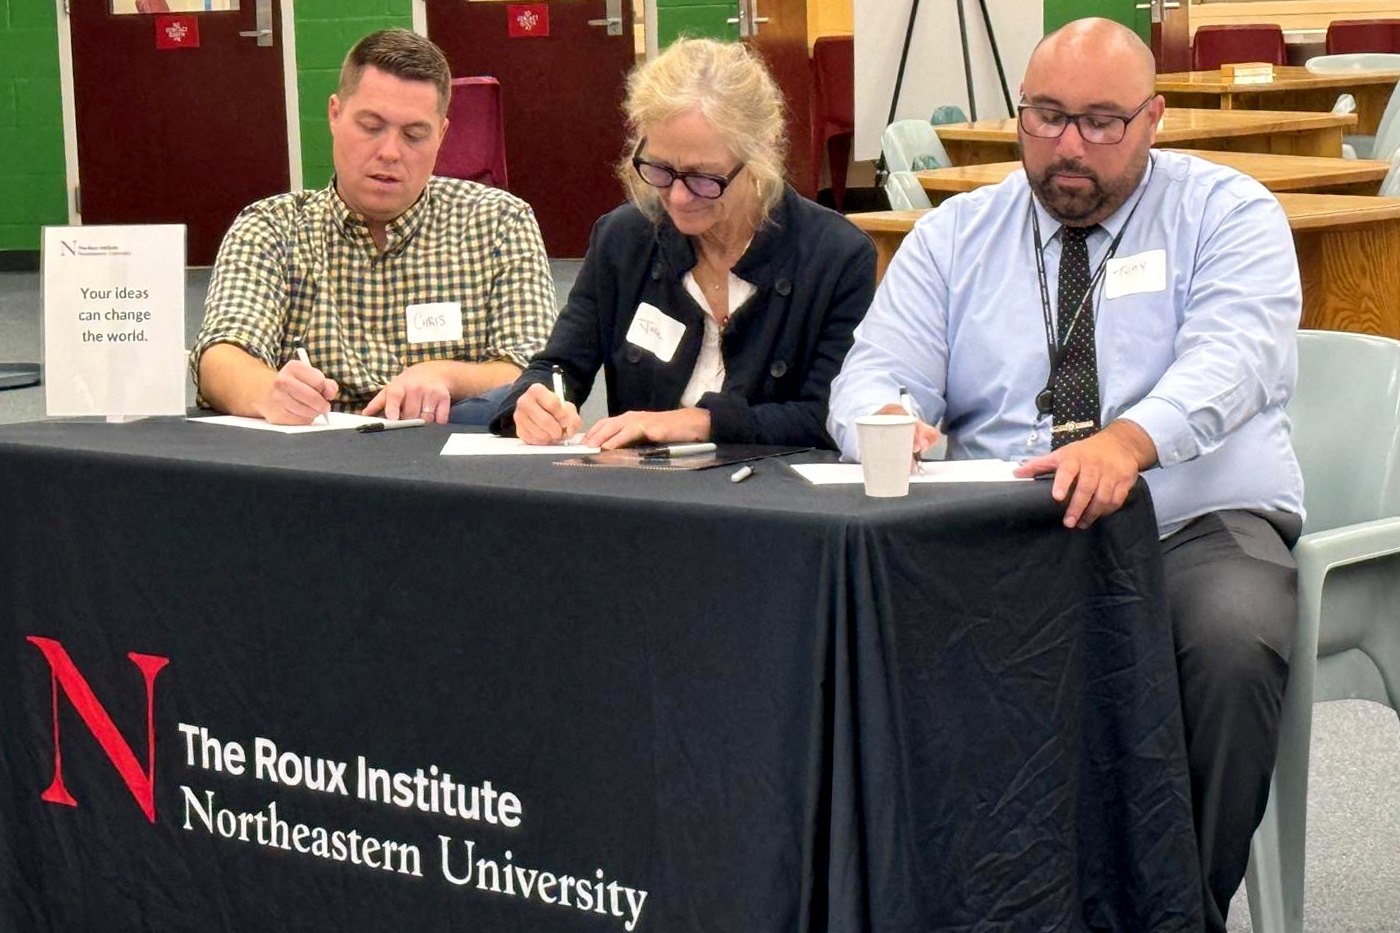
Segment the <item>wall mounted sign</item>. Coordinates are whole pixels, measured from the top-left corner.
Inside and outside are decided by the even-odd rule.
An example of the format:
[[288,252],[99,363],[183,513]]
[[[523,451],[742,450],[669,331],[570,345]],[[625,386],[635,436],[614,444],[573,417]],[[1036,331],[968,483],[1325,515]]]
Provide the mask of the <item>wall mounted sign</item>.
[[199,48],[200,42],[198,20],[194,15],[161,15],[154,18],[156,33],[156,49],[167,50],[189,48]]
[[544,37],[549,36],[549,16],[547,3],[533,3],[529,4],[507,4],[508,34],[511,38]]

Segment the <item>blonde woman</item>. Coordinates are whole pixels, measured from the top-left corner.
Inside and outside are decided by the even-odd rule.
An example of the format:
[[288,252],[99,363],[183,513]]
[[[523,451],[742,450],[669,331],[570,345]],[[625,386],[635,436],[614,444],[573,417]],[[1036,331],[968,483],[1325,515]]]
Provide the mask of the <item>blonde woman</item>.
[[[875,253],[869,239],[841,216],[801,197],[784,181],[784,119],[781,93],[756,55],[742,45],[684,38],[631,74],[624,108],[631,139],[618,171],[629,201],[597,221],[578,280],[543,352],[532,361],[493,420],[493,429],[533,444],[553,444],[581,429],[578,411],[600,367],[605,368],[609,416],[588,428],[585,443],[608,448],[647,442],[703,441],[834,446],[824,429],[829,389],[874,293]],[[555,367],[562,372],[566,399],[561,401],[550,388]]]

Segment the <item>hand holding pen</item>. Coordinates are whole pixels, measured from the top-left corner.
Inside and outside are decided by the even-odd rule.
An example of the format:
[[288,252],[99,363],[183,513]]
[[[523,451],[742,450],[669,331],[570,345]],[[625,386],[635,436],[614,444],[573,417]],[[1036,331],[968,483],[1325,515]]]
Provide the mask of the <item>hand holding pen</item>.
[[327,423],[330,404],[338,392],[337,383],[311,364],[304,348],[298,347],[293,357],[274,374],[265,391],[251,403],[256,413],[270,423],[284,425],[304,425],[313,423],[318,418]]
[[581,428],[582,422],[576,406],[565,398],[562,370],[556,365],[551,374],[552,389],[541,383],[532,383],[517,401],[513,418],[517,437],[528,445],[552,445],[559,444],[574,436]]
[[923,451],[935,445],[939,437],[938,429],[920,420],[918,412],[906,387],[902,385],[898,387],[899,397],[899,404],[885,404],[876,414],[914,415],[916,420],[912,453],[913,457],[911,472],[923,473],[920,457]]

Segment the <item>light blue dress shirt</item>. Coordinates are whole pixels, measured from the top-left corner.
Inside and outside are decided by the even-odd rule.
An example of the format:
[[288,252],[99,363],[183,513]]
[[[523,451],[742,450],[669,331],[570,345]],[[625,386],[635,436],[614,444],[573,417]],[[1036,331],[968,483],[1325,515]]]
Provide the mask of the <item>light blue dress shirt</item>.
[[[1296,381],[1296,333],[1302,307],[1299,274],[1288,220],[1274,196],[1252,179],[1199,158],[1157,150],[1137,192],[1089,238],[1090,267],[1095,268],[1121,229],[1118,261],[1165,250],[1165,288],[1107,298],[1104,283],[1094,293],[1095,329],[1103,425],[1122,417],[1141,426],[1156,445],[1160,467],[1146,471],[1162,535],[1207,512],[1238,507],[1302,513],[1302,482],[1285,409]],[[898,386],[907,386],[922,421],[945,424],[949,457],[1018,460],[1050,451],[1050,416],[1039,417],[1034,397],[1047,383],[1049,362],[1029,211],[1038,212],[1051,304],[1057,294],[1061,226],[1034,200],[1023,170],[1002,183],[952,198],[917,222],[892,261],[831,393],[828,428],[846,460],[860,458],[854,419],[897,401]]]

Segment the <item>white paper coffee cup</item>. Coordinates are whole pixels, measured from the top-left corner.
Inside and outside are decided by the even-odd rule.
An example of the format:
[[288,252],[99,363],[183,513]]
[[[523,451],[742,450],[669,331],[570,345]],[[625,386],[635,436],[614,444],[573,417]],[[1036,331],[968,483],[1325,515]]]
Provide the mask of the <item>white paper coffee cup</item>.
[[874,497],[901,497],[908,494],[916,420],[912,415],[878,414],[857,418],[856,423],[860,447],[866,495]]

